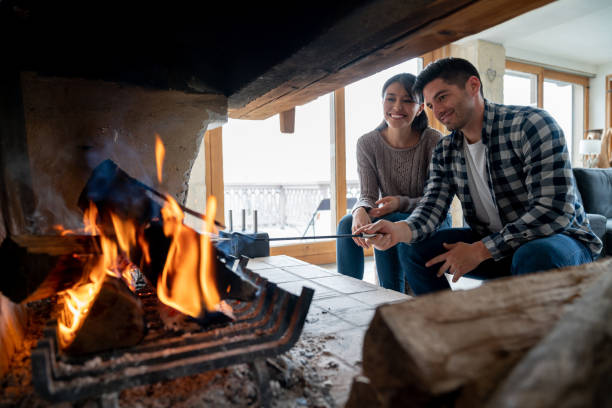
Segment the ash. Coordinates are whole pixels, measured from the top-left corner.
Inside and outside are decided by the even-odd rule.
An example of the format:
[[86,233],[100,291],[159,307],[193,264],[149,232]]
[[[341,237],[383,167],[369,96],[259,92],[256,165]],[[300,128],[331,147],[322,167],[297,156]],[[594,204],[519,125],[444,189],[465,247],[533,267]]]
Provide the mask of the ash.
[[[289,351],[276,357],[266,359],[263,365],[270,379],[260,386],[252,365],[243,364],[164,382],[132,388],[121,392],[119,399],[119,407],[174,407],[181,408],[214,407],[314,407],[329,408],[337,406],[329,392],[337,366],[331,361],[325,358],[324,346],[325,338],[304,337]],[[268,402],[263,390],[269,386]]]
[[[123,390],[111,405],[126,407],[252,407],[268,406],[275,407],[336,407],[330,392],[332,381],[338,374],[338,365],[325,350],[325,343],[335,336],[313,336],[303,333],[301,338],[292,349],[281,355],[266,359],[258,376],[252,365],[242,364],[199,374]],[[37,395],[33,389],[30,354],[49,319],[57,316],[59,309],[54,298],[27,304],[28,323],[22,350],[14,354],[8,373],[0,379],[0,407],[18,407],[95,408],[103,405],[100,398],[72,403],[67,402],[52,404]],[[261,384],[257,379],[267,377]]]

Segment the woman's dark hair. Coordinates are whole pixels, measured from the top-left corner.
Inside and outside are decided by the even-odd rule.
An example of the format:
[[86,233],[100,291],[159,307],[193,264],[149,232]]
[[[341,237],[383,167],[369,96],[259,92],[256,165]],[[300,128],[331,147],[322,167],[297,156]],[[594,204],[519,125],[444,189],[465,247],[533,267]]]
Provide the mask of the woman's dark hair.
[[[401,73],[390,78],[384,83],[381,94],[384,99],[386,90],[390,85],[397,82],[401,84],[412,99],[418,103],[422,103],[422,98],[413,89],[416,79],[414,75],[407,73]],[[421,132],[428,127],[428,117],[423,109],[412,121],[411,128],[416,131]],[[383,119],[383,121],[376,130],[381,130],[387,127],[387,123]]]

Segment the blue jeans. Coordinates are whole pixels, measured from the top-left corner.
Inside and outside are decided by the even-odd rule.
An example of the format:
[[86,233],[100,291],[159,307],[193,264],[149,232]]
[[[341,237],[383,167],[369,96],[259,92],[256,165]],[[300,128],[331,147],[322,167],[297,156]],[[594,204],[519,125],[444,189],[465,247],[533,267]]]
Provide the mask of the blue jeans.
[[[593,258],[588,248],[580,242],[564,234],[555,234],[548,237],[535,239],[523,244],[512,254],[497,261],[490,259],[484,261],[475,269],[464,276],[482,280],[514,275],[520,275],[592,262]],[[450,288],[445,276],[437,278],[436,274],[442,263],[439,263],[428,268],[424,266],[427,261],[446,251],[441,244],[460,242],[472,243],[482,239],[469,228],[453,228],[437,231],[427,239],[409,245],[410,249],[407,253],[406,266],[406,279],[415,294],[419,295]]]
[[[409,246],[401,243],[385,251],[380,251],[374,248],[376,265],[379,281],[382,287],[402,292],[404,292],[404,286],[406,266],[405,261],[408,255]],[[363,249],[356,244],[351,238],[338,238],[336,241],[336,249],[338,272],[345,275],[359,279],[363,279],[364,267],[364,256]],[[337,234],[351,234],[352,222],[352,215],[350,214],[343,217],[338,225]],[[411,214],[405,213],[395,212],[382,217],[373,219],[373,222],[379,219],[384,219],[394,222],[406,219]],[[452,226],[451,218],[449,213],[446,220],[440,228],[448,228]]]

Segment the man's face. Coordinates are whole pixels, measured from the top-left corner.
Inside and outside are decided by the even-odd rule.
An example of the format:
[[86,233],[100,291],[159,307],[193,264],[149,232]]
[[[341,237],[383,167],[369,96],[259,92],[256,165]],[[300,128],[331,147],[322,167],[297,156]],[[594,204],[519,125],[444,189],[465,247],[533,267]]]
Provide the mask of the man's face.
[[425,105],[432,110],[436,118],[450,130],[456,130],[461,129],[472,119],[475,108],[474,94],[469,79],[464,88],[445,82],[442,78],[437,78],[426,85],[423,89],[423,93]]

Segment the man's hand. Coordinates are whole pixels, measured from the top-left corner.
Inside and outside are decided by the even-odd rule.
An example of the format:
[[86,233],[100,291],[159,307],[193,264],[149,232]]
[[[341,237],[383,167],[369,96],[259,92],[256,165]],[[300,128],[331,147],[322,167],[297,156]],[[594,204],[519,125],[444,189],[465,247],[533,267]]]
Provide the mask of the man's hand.
[[372,246],[379,250],[386,250],[394,246],[400,242],[410,242],[412,238],[412,234],[409,226],[405,223],[400,221],[394,223],[387,220],[380,220],[375,223],[363,226],[354,232],[357,234],[361,233],[368,234],[377,234],[376,236],[365,240],[367,249]]
[[[359,207],[353,212],[352,225],[352,231],[353,235],[357,233],[356,231],[360,228],[371,223],[371,220],[365,208],[363,207]],[[353,241],[359,246],[363,248],[369,248],[364,238],[353,238]]]
[[371,209],[369,213],[371,217],[381,217],[396,211],[399,209],[400,201],[399,197],[395,196],[387,196],[382,198],[375,202],[376,205],[379,205],[379,207]]
[[453,275],[452,281],[455,282],[462,276],[472,271],[483,261],[492,257],[491,254],[480,240],[472,244],[468,244],[464,242],[459,242],[452,244],[443,243],[444,247],[448,251],[429,260],[425,265],[427,267],[443,262],[437,273],[437,277],[441,277],[445,271]]

